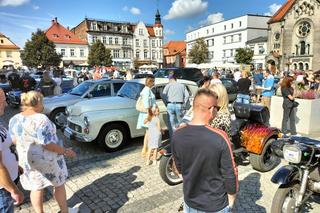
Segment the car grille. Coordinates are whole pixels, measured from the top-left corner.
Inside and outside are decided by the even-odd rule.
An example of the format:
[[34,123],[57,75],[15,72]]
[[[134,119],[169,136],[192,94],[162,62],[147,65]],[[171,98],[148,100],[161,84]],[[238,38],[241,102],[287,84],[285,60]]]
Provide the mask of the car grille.
[[82,132],[82,130],[81,126],[78,125],[68,121],[68,127],[73,130],[80,133]]

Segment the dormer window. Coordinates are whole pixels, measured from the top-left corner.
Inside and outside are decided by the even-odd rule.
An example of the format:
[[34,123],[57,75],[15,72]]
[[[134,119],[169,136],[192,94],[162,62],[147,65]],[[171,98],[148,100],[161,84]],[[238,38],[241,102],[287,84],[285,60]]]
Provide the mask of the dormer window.
[[55,38],[58,38],[60,36],[57,34],[53,34],[54,39]]
[[69,35],[65,35],[65,38],[70,39],[72,37]]
[[143,29],[139,29],[139,35],[143,35]]

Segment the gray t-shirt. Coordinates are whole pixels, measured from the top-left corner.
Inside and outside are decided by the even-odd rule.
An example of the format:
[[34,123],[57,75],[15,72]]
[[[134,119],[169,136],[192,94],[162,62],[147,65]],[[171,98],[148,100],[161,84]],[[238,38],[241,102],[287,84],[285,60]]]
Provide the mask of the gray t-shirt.
[[189,94],[187,90],[185,85],[177,82],[170,82],[170,83],[166,85],[163,91],[163,97],[165,101],[165,102],[169,103],[170,102],[177,102],[184,103],[184,104],[188,101],[189,97]]

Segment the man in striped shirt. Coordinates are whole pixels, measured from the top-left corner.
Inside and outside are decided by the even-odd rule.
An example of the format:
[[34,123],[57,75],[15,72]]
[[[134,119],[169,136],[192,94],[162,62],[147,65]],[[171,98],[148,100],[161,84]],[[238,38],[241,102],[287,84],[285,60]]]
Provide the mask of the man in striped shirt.
[[217,96],[211,90],[205,89],[200,89],[195,96],[193,104],[193,118],[190,123],[176,130],[173,136],[172,141],[173,155],[177,170],[181,174],[183,179],[184,205],[184,212],[191,212],[230,212],[234,204],[238,187],[238,179],[237,168],[233,158],[231,144],[226,133],[224,131],[210,127],[209,124],[216,113],[217,107]]

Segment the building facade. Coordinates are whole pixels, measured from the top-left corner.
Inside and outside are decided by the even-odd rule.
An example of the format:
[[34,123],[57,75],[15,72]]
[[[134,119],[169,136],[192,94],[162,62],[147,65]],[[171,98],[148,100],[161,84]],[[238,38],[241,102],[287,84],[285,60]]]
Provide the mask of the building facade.
[[[208,46],[209,53],[208,58],[206,63],[210,67],[220,67],[235,64],[235,56],[237,48],[242,48],[246,47],[246,42],[255,38],[263,36],[267,36],[268,27],[267,23],[270,18],[269,16],[255,15],[248,14],[243,16],[220,22],[210,25],[199,28],[191,31],[186,34],[187,52],[188,53],[198,38],[203,38]],[[190,63],[187,57],[187,67]]]
[[136,65],[137,66],[145,64],[154,64],[161,67],[163,57],[162,52],[163,32],[159,10],[157,12],[154,25],[146,25],[142,22],[135,24],[128,22],[119,22],[86,18],[78,25],[71,30],[78,36],[78,37],[87,41],[90,47],[95,41],[100,40],[105,46],[107,48],[111,50],[113,58],[113,65],[118,67],[121,69],[127,69],[132,68]]
[[164,60],[164,67],[185,67],[186,63],[186,43],[183,41],[169,41],[168,43],[163,46]]
[[315,71],[319,70],[320,66],[320,0],[287,0],[268,22],[269,26],[268,35],[268,45],[269,53],[267,59],[268,64],[272,67],[281,71],[286,70],[311,70]]
[[0,69],[10,66],[11,67],[17,68],[22,65],[21,59],[20,56],[20,48],[15,44],[7,37],[1,33],[0,34]]
[[261,37],[259,37],[248,41],[246,42],[247,48],[250,48],[253,52],[252,65],[253,65],[255,69],[265,69],[266,67],[266,56],[268,55],[267,46],[267,42],[268,38],[265,36]]
[[68,29],[63,26],[59,23],[58,22],[56,17],[53,21],[52,19],[52,25],[47,29],[45,33],[48,39],[54,43],[55,45],[56,52],[62,55],[62,62],[61,66],[67,66],[71,64],[76,65],[85,65],[87,64],[88,52],[88,45],[86,41],[84,40],[79,39],[75,34]]

